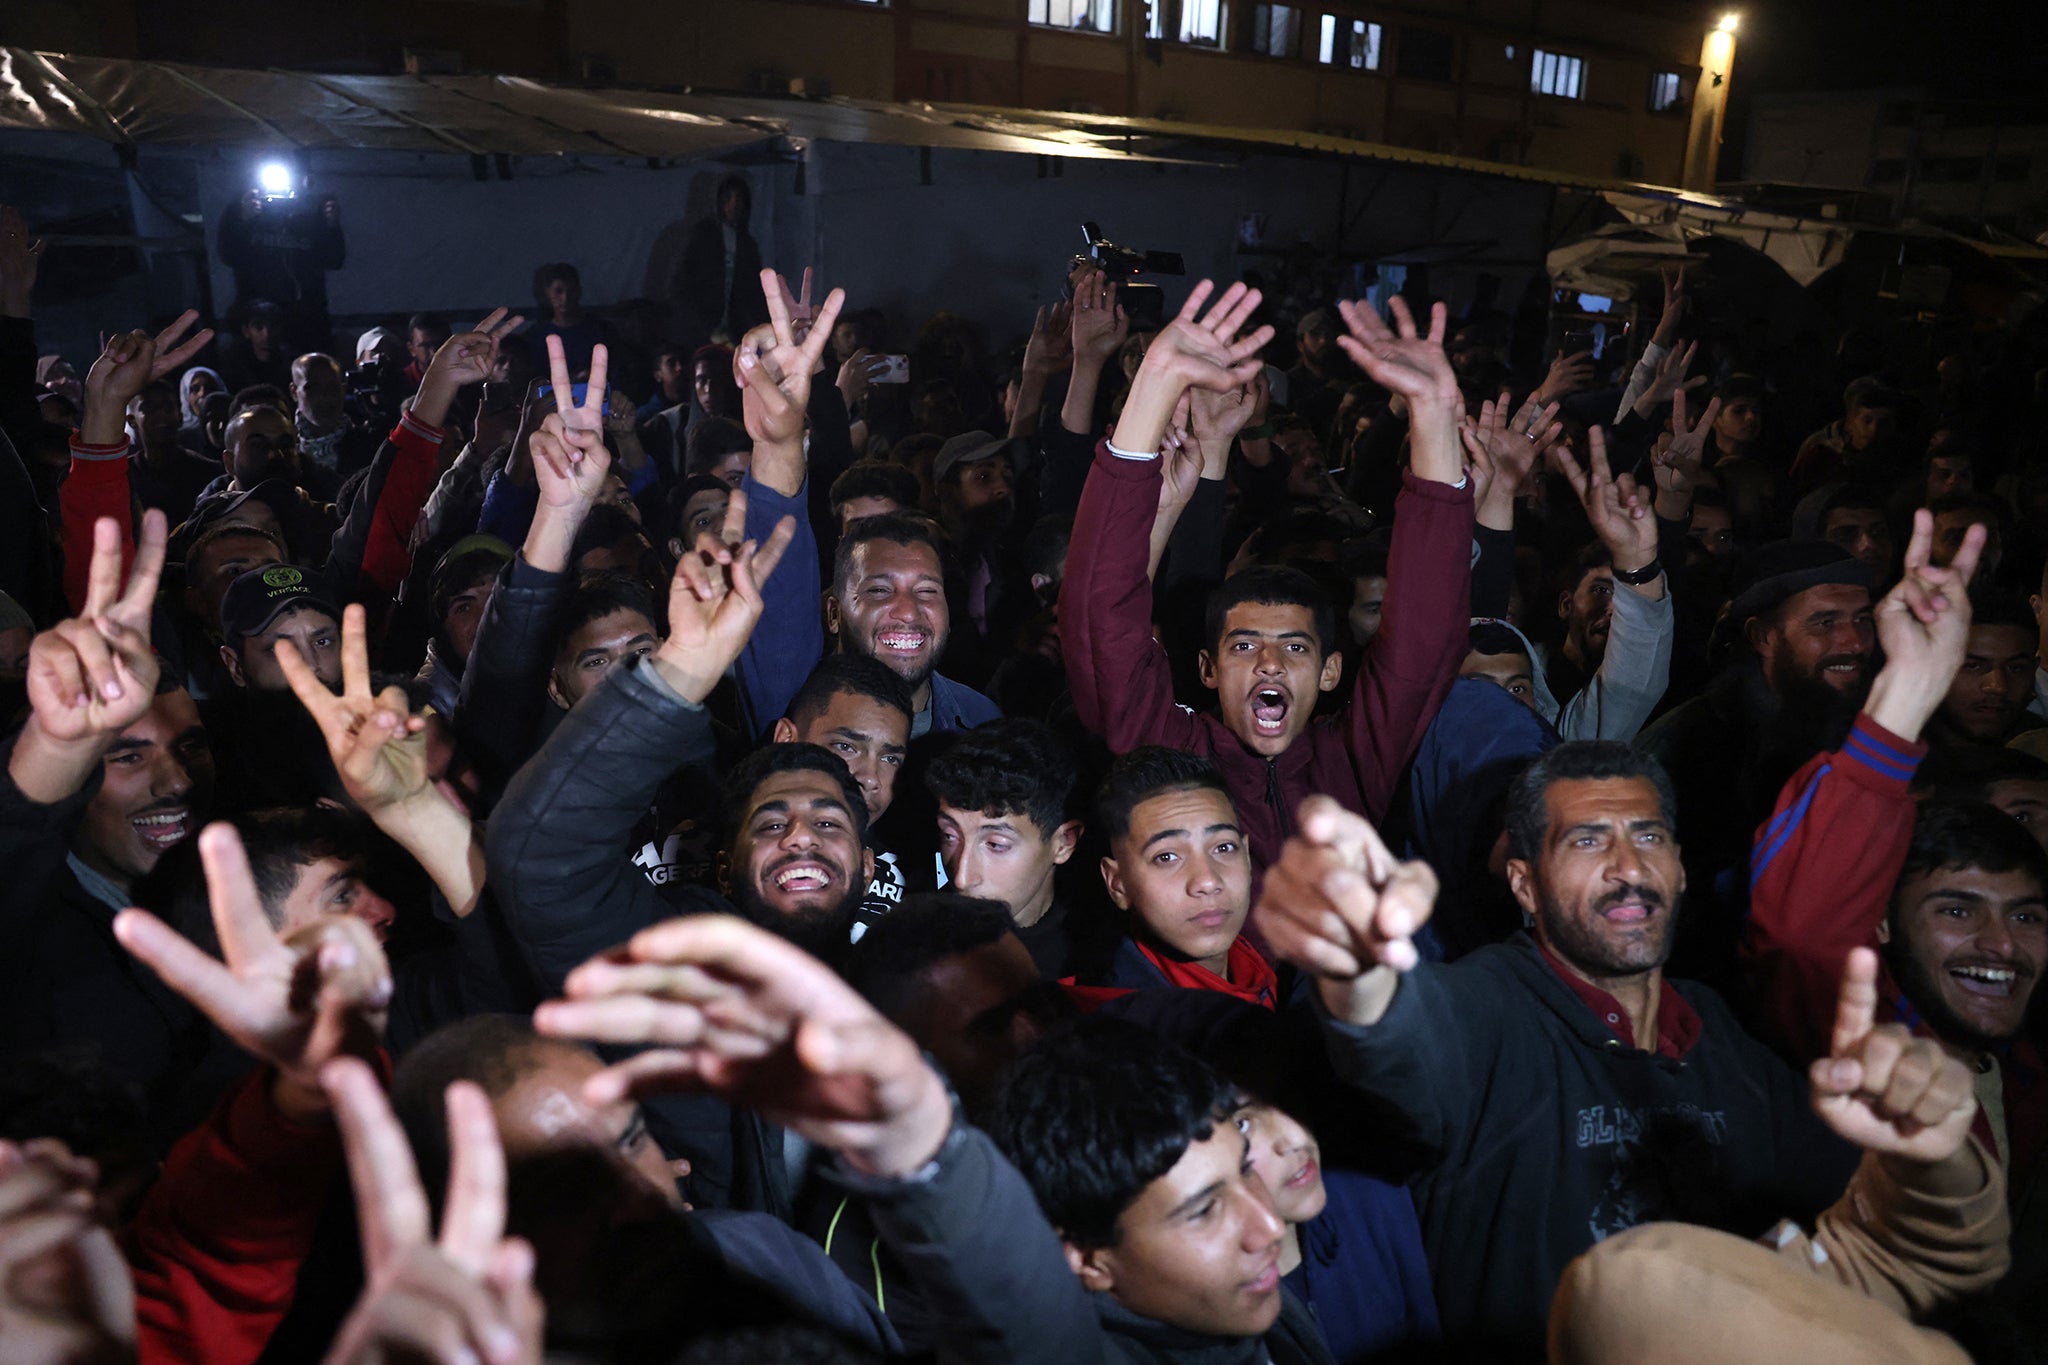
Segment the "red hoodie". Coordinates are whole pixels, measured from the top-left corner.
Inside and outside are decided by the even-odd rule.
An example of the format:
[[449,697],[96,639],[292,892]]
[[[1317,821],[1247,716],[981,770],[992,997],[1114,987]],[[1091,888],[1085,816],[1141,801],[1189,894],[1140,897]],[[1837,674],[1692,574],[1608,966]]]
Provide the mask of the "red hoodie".
[[1385,815],[1402,771],[1416,751],[1467,654],[1473,515],[1472,491],[1404,474],[1393,533],[1382,626],[1366,649],[1352,696],[1337,715],[1315,719],[1287,751],[1271,761],[1251,751],[1213,713],[1195,713],[1174,700],[1168,656],[1153,634],[1148,545],[1162,479],[1159,460],[1126,460],[1114,456],[1100,443],[1077,513],[1058,609],[1065,664],[1079,718],[1119,755],[1147,743],[1179,748],[1212,758],[1227,782],[1257,869],[1276,862],[1300,801],[1311,793],[1325,794],[1376,822]]

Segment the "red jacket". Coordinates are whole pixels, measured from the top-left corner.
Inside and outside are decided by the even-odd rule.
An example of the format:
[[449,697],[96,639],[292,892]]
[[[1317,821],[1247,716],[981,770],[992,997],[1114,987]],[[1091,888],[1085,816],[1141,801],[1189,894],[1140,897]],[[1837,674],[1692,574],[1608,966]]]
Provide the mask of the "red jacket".
[[1398,497],[1381,629],[1366,649],[1353,694],[1338,714],[1315,719],[1290,748],[1273,761],[1251,751],[1213,714],[1195,712],[1175,702],[1167,656],[1152,632],[1152,588],[1146,570],[1162,475],[1159,460],[1125,460],[1109,454],[1100,444],[1077,511],[1058,611],[1065,662],[1078,716],[1117,753],[1155,743],[1211,757],[1229,786],[1257,868],[1276,862],[1300,801],[1312,793],[1326,794],[1376,822],[1385,815],[1398,781],[1455,678],[1467,651],[1473,512],[1472,491],[1406,474]]
[[[1772,818],[1757,831],[1751,862],[1751,906],[1743,950],[1762,1021],[1772,1036],[1802,1066],[1829,1053],[1843,965],[1855,946],[1879,947],[1877,935],[1908,852],[1917,809],[1908,787],[1928,746],[1902,740],[1865,715],[1859,715],[1842,750],[1814,757],[1784,786]],[[2048,1129],[2048,1085],[2035,1049],[2022,1040],[2000,1058],[2006,1129],[2004,1151],[1980,1111],[1976,1134],[2006,1167],[2015,1198]],[[1885,966],[1879,969],[1879,1020],[1907,1022],[1919,1036],[1934,1036]]]
[[137,1288],[138,1365],[247,1365],[256,1360],[289,1307],[327,1195],[342,1171],[343,1153],[335,1125],[307,1126],[288,1121],[270,1101],[271,1070],[260,1067],[223,1099],[206,1123],[179,1141],[122,1240]]

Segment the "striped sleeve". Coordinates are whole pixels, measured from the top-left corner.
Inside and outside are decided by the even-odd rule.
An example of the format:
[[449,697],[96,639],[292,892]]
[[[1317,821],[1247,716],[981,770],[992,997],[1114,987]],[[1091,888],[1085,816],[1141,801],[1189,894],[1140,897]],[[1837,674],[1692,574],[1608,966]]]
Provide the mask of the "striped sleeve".
[[1842,962],[1853,947],[1872,944],[1906,855],[1915,815],[1909,786],[1927,746],[1901,739],[1861,714],[1841,750],[1815,757],[1784,786],[1771,818],[1758,830],[1752,852],[1750,917],[1745,932],[1744,955],[1766,1021],[1798,1057],[1809,1060],[1826,1052]]

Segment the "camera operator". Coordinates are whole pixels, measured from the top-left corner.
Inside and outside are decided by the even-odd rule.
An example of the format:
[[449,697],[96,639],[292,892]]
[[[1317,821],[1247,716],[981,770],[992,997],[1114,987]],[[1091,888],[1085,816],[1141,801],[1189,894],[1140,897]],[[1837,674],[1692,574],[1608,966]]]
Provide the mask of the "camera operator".
[[246,311],[255,300],[269,300],[280,309],[278,347],[287,356],[330,349],[332,342],[325,274],[344,265],[346,246],[336,199],[330,194],[307,199],[288,188],[280,192],[252,187],[223,212],[216,241],[221,261],[235,273],[237,310]]

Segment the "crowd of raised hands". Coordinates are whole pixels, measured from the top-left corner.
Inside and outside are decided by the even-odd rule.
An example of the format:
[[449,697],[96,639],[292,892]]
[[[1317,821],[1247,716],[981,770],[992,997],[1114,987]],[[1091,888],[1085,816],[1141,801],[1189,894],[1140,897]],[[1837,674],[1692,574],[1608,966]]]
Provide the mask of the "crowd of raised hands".
[[[216,334],[189,311],[162,329],[110,332],[70,403],[52,383],[0,399],[0,459],[24,496],[0,633],[23,636],[0,835],[19,877],[0,905],[22,944],[0,1015],[0,1061],[112,1069],[134,1132],[21,1125],[56,1105],[30,1081],[1,1083],[0,1361],[22,1365],[323,1358],[333,1365],[536,1365],[545,1359],[1362,1360],[1397,1344],[1419,1359],[1539,1356],[1553,1289],[1552,1359],[1609,1359],[1616,1301],[1664,1311],[1630,1227],[1701,1221],[1628,1185],[1659,1123],[1778,1123],[1768,1168],[1834,1164],[1816,1184],[1698,1155],[1730,1207],[1813,1222],[1811,1324],[1931,1314],[2005,1269],[2037,1135],[2001,1077],[2031,1074],[2031,1023],[1998,1033],[1954,993],[2021,1000],[2048,963],[2048,868],[2017,806],[2048,808],[2048,767],[2025,744],[2038,639],[2007,600],[2048,531],[2027,521],[2038,468],[2012,460],[2003,508],[1929,493],[1936,466],[1850,411],[1791,455],[1757,433],[1758,390],[1676,273],[1646,348],[1545,354],[1518,381],[1494,324],[1401,293],[1288,316],[1255,283],[1198,281],[1151,332],[1134,329],[1115,280],[1080,260],[1002,368],[947,314],[902,355],[843,291],[762,271],[760,326],[655,352],[499,310],[419,345],[401,409],[368,413],[324,354],[235,395],[217,424],[189,400]],[[1612,1163],[1613,1197],[1590,1215],[1526,1186],[1488,1214],[1464,1171],[1498,1161],[1502,1071],[1594,1072],[1544,1089],[1530,1126]],[[2007,923],[1935,950],[1899,909],[1914,878],[1977,866],[2034,881]],[[39,252],[15,214],[0,210],[0,348],[25,341]],[[1908,794],[1927,753],[1945,783],[1978,783],[1951,853]],[[1550,1218],[1557,1261],[1498,1289],[1496,1229]],[[361,1284],[314,1285],[346,1183]],[[1323,1277],[1343,1236],[1386,1251],[1384,1284]],[[1740,1274],[1783,1303],[1786,1235]],[[1920,425],[1961,432],[1979,411],[1934,388]],[[1664,980],[1675,951],[1741,1006]],[[614,1186],[586,1203],[572,1175],[593,1152]],[[1742,1359],[1737,1333],[1684,1347],[1699,1361]],[[1703,1031],[1741,1063],[1694,1058]]]

